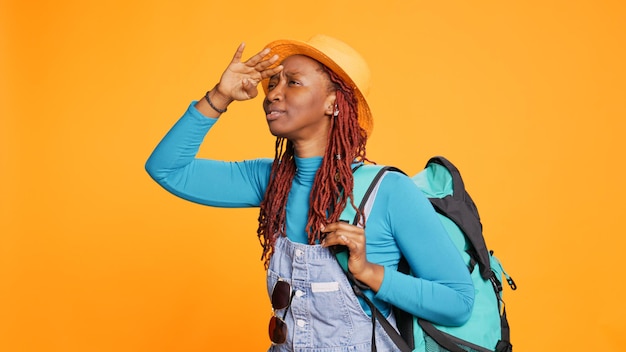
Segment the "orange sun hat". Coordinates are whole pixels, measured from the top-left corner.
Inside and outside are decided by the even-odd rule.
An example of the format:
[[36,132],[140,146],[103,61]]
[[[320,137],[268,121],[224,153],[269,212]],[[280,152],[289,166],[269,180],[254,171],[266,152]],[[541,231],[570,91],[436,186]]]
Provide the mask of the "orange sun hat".
[[[278,55],[280,63],[286,58],[293,55],[304,55],[313,58],[327,67],[334,72],[346,83],[353,88],[358,106],[358,116],[359,124],[366,132],[369,137],[373,128],[373,118],[369,107],[364,95],[368,94],[370,86],[370,70],[364,58],[355,50],[344,42],[325,35],[317,35],[305,42],[290,40],[277,40],[270,43],[265,47],[271,49],[270,55]],[[261,83],[266,95],[268,92],[268,87],[269,79],[265,79]]]

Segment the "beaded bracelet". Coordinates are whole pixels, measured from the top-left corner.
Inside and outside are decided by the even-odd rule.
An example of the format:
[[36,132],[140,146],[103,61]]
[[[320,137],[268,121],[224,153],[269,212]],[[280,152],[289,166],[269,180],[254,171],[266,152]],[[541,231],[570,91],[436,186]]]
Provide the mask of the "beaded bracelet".
[[221,109],[217,108],[211,101],[209,97],[209,94],[210,90],[206,92],[205,97],[206,100],[210,107],[216,111],[221,114],[225,113],[227,110],[227,108]]

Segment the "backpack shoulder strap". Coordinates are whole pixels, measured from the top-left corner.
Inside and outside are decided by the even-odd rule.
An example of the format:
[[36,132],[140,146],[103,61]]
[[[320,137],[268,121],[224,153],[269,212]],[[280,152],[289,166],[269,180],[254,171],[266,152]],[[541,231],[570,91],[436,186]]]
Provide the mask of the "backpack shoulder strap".
[[[381,181],[385,173],[389,171],[403,172],[395,167],[372,165],[363,165],[353,171],[354,181],[352,201],[357,205],[359,210],[367,218],[372,207]],[[377,319],[385,331],[401,352],[410,352],[412,349],[386,318],[368,298],[362,291],[362,289],[369,289],[357,280],[350,272],[348,268],[348,258],[349,254],[345,247],[343,248],[331,248],[346,275],[350,283],[355,294],[362,299],[369,306],[372,316],[372,351],[376,351],[375,338],[375,323]],[[361,222],[357,212],[351,205],[350,200],[341,215],[340,220],[350,223],[356,226],[364,227],[365,224]]]
[[[391,171],[403,172],[401,170],[391,166],[369,165],[362,165],[353,170],[354,183],[352,199],[349,199],[347,204],[340,216],[340,220],[362,228],[365,225],[361,223],[357,212],[351,204],[351,200],[366,218],[372,208],[380,182],[386,172]],[[347,251],[336,250],[335,253],[338,261],[346,273],[348,270],[347,262],[348,258]]]
[[431,158],[427,163],[426,167],[433,162],[446,168],[452,177],[453,187],[453,193],[442,198],[429,198],[437,212],[451,219],[464,233],[472,245],[472,253],[469,254],[478,264],[481,276],[486,280],[490,278],[493,274],[490,267],[490,256],[482,232],[482,225],[476,205],[466,190],[462,178],[458,169],[450,161],[443,157],[439,156]]
[[[348,200],[345,208],[340,216],[340,221],[342,221],[358,226],[358,222],[357,211],[351,206],[352,201],[360,209],[364,209],[367,202],[374,188],[376,188],[385,171],[383,166],[375,165],[361,165],[353,169],[354,185],[352,198]],[[348,272],[348,255],[347,251],[340,248],[334,248],[335,255],[344,272]]]
[[360,209],[364,208],[366,203],[373,191],[377,186],[387,168],[388,167],[376,165],[363,165],[354,169],[353,170],[353,174],[354,182],[352,198],[349,198],[347,204],[340,217],[341,220],[349,223],[358,226],[357,212],[351,205],[351,201]]

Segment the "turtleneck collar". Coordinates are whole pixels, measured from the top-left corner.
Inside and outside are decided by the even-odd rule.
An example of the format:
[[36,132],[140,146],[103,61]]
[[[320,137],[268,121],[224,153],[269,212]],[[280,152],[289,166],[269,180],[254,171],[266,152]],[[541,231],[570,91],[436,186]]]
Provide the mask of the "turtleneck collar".
[[294,156],[297,169],[295,177],[296,181],[302,184],[307,184],[311,185],[313,182],[317,171],[321,165],[323,160],[323,156],[319,156],[304,158]]

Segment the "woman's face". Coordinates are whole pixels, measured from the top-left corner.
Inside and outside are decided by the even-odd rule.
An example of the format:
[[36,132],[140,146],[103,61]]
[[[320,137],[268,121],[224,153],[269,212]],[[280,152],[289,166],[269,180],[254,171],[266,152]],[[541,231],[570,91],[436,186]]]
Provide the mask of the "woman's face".
[[284,68],[281,72],[269,79],[268,92],[263,104],[269,128],[272,134],[278,137],[286,138],[294,143],[314,139],[326,141],[330,120],[334,109],[335,93],[329,88],[331,84],[329,77],[324,71],[320,63],[308,57],[296,54],[285,59],[282,64]]

